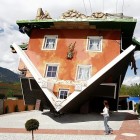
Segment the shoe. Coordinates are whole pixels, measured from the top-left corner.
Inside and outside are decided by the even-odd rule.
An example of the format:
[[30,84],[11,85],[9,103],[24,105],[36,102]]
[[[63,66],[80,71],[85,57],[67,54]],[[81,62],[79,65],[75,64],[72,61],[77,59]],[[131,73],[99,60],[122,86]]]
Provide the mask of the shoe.
[[105,133],[105,135],[109,135],[109,133]]
[[109,132],[105,132],[104,135],[109,135],[111,133]]
[[109,133],[112,134],[113,134],[113,130],[110,130]]

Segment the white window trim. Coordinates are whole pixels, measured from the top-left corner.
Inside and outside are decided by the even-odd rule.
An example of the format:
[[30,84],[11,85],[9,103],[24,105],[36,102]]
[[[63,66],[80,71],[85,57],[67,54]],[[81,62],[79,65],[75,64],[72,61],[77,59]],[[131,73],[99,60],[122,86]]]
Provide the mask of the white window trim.
[[[86,81],[90,79],[92,74],[92,65],[77,65],[76,75],[75,80],[78,81]],[[77,79],[78,75],[79,66],[80,67],[89,67],[90,73],[89,71],[90,76],[89,74],[89,79],[85,80]]]
[[117,87],[117,83],[101,83],[100,85],[113,86],[114,86],[114,99],[116,99],[116,93]]
[[[102,48],[103,42],[102,44],[103,40],[103,37],[101,36],[87,36],[86,50],[86,51],[95,52],[102,52]],[[100,50],[90,50],[88,49],[89,39],[101,39],[100,46]]]
[[[59,89],[58,98],[62,100],[66,100],[65,99],[61,99],[60,96],[60,92],[63,91],[67,91],[67,97],[68,97],[69,93],[69,89]],[[66,98],[66,99],[67,99],[67,98]]]
[[[56,50],[57,45],[58,35],[45,35],[43,40],[42,49],[43,50]],[[52,38],[56,39],[54,48],[52,49],[44,48],[45,45],[46,47],[46,38]]]
[[[45,68],[45,72],[44,77],[47,79],[57,79],[58,75],[59,68],[59,64],[57,63],[47,63]],[[47,77],[48,66],[57,66],[57,68],[56,77]]]
[[[29,86],[31,91],[32,91],[31,82],[30,80],[31,78],[28,78]],[[33,78],[32,78],[33,79]]]

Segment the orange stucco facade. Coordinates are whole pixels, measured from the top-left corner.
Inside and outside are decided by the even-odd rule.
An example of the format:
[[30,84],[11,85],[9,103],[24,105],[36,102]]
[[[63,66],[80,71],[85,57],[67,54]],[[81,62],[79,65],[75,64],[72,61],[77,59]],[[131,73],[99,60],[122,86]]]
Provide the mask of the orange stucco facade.
[[[25,52],[36,67],[43,77],[45,77],[46,64],[49,63],[56,63],[59,65],[59,69],[57,77],[58,80],[69,80],[74,81],[76,80],[76,76],[77,66],[80,65],[92,65],[92,71],[91,76],[92,76],[96,73],[112,60],[117,56],[120,54],[120,34],[121,34],[119,30],[107,30],[85,29],[80,29],[82,30],[76,29],[33,29],[31,33],[29,42],[28,47],[28,48]],[[87,37],[90,36],[102,36],[103,40],[102,41],[102,50],[101,52],[97,52],[87,51]],[[56,50],[42,50],[43,46],[44,38],[45,35],[57,35],[58,37],[57,43]],[[72,43],[74,43],[75,41],[74,55],[72,59],[71,60],[67,59],[68,46]],[[58,93],[57,92],[60,86],[59,84],[58,84],[54,86],[54,93]],[[70,92],[74,91],[74,86],[69,86]],[[68,86],[63,84],[63,88],[68,88]],[[19,68],[19,69],[24,66],[20,63]],[[31,76],[28,72],[26,76]]]

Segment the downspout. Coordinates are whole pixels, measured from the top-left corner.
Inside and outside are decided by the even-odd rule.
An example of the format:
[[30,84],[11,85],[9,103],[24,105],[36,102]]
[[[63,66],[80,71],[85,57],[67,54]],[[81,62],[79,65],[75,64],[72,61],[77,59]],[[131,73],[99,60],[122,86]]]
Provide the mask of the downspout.
[[[118,112],[119,99],[119,94],[121,86],[120,82],[121,84],[121,74],[120,76],[119,83],[117,83],[118,87],[118,93],[117,106],[117,110]],[[124,49],[122,47],[122,33],[121,31],[120,40],[120,53],[124,51]]]
[[117,110],[118,112],[119,100],[119,94],[121,86],[121,82],[122,76],[120,74],[119,82],[117,83],[118,87],[118,93],[117,106]]
[[[119,82],[117,83],[118,87],[118,93],[117,106],[117,110],[118,112],[119,99],[119,94],[121,86],[121,83],[122,75],[120,75]],[[121,32],[120,39],[120,53],[124,51],[122,44],[122,36],[123,32]]]
[[122,47],[122,33],[121,31],[120,42],[120,46],[122,53],[124,50]]

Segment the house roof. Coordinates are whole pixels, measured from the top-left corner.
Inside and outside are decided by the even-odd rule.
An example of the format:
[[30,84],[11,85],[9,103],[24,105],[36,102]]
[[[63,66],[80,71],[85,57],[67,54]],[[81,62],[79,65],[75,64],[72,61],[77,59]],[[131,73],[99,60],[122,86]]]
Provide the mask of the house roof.
[[[18,46],[23,50],[27,50],[27,48],[28,44],[26,43],[24,43]],[[16,53],[16,50],[12,47],[14,46],[10,45],[11,51],[14,53]]]
[[129,97],[128,99],[127,97],[127,102],[132,101],[136,103],[140,103],[140,97]]

